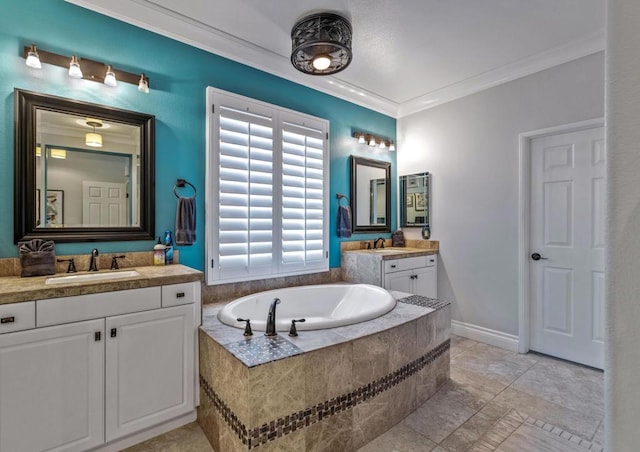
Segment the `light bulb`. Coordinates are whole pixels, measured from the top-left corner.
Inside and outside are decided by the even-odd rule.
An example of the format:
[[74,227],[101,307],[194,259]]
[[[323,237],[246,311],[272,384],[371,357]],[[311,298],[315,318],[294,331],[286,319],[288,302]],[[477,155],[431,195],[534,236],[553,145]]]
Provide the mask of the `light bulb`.
[[381,140],[380,145],[379,144],[380,149],[384,149],[386,148],[386,144],[384,140]]
[[374,137],[372,136],[369,141],[369,146],[373,146],[372,147],[376,146],[376,141]]
[[104,84],[111,87],[116,87],[117,85],[117,81],[115,75],[115,74],[112,70],[112,69],[111,65],[108,65],[104,81]]
[[358,139],[358,143],[360,144],[364,144],[366,143],[365,136],[362,134],[361,134]]
[[142,73],[140,78],[138,86],[138,90],[144,93],[148,94],[149,92],[149,88],[147,80],[145,78],[144,73]]
[[389,151],[394,152],[396,150],[394,142],[391,142],[389,147]]
[[80,79],[83,78],[83,74],[76,56],[74,55],[73,54],[69,67],[69,71],[68,73],[69,77]]
[[37,53],[36,46],[32,44],[30,49],[28,52],[25,64],[30,67],[38,69],[41,69],[41,63],[39,58],[39,54]]
[[316,57],[315,57],[312,62],[313,66],[316,70],[325,70],[330,67],[331,63],[331,59],[326,55],[320,55]]

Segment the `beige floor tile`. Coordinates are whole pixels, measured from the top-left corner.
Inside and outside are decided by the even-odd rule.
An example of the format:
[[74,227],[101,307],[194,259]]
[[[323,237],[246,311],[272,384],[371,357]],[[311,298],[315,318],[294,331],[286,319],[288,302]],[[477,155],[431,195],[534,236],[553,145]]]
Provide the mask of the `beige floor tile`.
[[467,421],[444,440],[440,444],[441,447],[450,452],[461,452],[465,451],[494,426],[495,420],[491,417],[481,413],[477,413]]
[[360,449],[356,452],[425,452],[432,451],[436,446],[436,444],[402,423],[397,425]]
[[426,402],[403,421],[409,427],[436,443],[440,443],[442,441],[474,414],[477,411],[465,405],[452,398],[443,398],[435,399],[431,398]]
[[197,422],[194,422],[173,430],[127,449],[123,452],[155,452],[159,451],[168,452],[214,452],[206,437]]
[[554,434],[537,427],[526,424],[523,424],[508,438],[496,449],[496,452],[586,452],[585,448]]
[[514,382],[511,387],[519,391],[543,398],[551,402],[576,411],[589,413],[600,417],[604,417],[603,373],[593,369],[567,363],[562,361],[550,359],[544,359],[539,361]]
[[451,347],[450,349],[451,357],[455,356],[461,353],[474,347],[478,342],[452,334],[450,337],[451,341]]
[[467,406],[479,411],[500,392],[507,386],[495,380],[484,377],[456,366],[451,366],[450,380],[432,397],[437,399],[443,397],[452,398]]
[[[511,388],[507,388],[502,392],[492,401],[486,406],[492,406],[492,409],[509,408],[513,408],[523,415],[527,415],[543,421],[557,426],[563,429],[587,439],[592,438],[601,420],[599,416],[589,413],[572,410],[550,402],[542,398],[531,395]],[[499,405],[494,407],[491,405]]]
[[600,425],[596,431],[595,435],[593,436],[592,441],[600,445],[604,445],[604,439],[605,441],[604,434],[605,434],[604,429],[604,421],[605,420],[601,421]]
[[505,385],[509,385],[523,374],[538,361],[533,355],[524,355],[504,350],[484,344],[479,344],[451,358],[451,364],[466,370],[471,371],[484,377],[495,380]]

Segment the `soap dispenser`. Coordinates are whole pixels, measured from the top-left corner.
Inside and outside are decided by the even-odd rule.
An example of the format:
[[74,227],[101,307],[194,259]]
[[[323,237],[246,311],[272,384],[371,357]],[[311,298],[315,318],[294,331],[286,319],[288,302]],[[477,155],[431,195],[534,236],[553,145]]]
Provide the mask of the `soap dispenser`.
[[165,251],[165,264],[168,265],[173,264],[173,257],[174,253],[172,232],[168,229],[165,233],[164,241]]
[[153,255],[154,265],[156,265],[160,266],[165,265],[165,247],[162,243],[161,241],[161,237],[159,235],[157,244],[154,246],[154,250]]

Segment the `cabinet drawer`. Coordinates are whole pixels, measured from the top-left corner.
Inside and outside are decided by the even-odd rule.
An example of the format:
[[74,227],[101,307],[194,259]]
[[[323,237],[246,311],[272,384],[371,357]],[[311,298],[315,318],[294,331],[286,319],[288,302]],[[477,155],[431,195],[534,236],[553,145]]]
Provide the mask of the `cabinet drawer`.
[[35,328],[36,321],[35,316],[35,302],[33,301],[27,302],[13,303],[4,305],[0,305],[0,334],[5,333],[30,329]]
[[183,283],[164,286],[162,288],[162,307],[167,307],[195,303],[201,292],[198,290],[199,282],[190,282],[188,283]]
[[389,273],[423,267],[427,266],[427,258],[432,256],[420,256],[416,257],[389,260],[383,261],[384,265],[384,269],[385,273]]
[[161,308],[161,287],[156,287],[125,290],[41,300],[37,300],[37,317],[36,322],[39,327],[80,321]]

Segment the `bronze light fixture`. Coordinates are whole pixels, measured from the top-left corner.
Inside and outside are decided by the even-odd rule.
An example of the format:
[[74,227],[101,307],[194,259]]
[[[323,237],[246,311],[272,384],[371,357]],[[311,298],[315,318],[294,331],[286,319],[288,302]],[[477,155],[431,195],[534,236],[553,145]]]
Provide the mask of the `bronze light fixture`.
[[327,75],[334,74],[343,70],[349,65],[352,59],[352,27],[348,20],[336,14],[328,13],[316,13],[302,18],[293,26],[291,34],[292,42],[292,48],[291,61],[294,67],[305,74],[316,75]]
[[357,139],[359,144],[366,144],[371,147],[378,147],[381,149],[387,149],[392,152],[396,150],[394,141],[391,140],[385,137],[377,136],[372,134],[359,131],[352,132],[353,137]]

